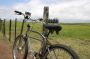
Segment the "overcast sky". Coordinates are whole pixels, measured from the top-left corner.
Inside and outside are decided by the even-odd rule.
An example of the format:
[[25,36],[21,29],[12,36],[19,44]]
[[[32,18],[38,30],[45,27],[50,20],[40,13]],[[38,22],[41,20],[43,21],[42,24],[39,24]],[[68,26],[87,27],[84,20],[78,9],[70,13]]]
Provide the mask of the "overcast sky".
[[20,16],[16,16],[13,11],[16,10],[23,11],[21,12],[28,11],[32,13],[32,18],[42,18],[43,16],[43,10],[44,6],[49,6],[49,17],[52,18],[57,18],[63,20],[70,21],[75,20],[73,21],[78,20],[90,20],[90,0],[0,0],[0,18],[17,18],[15,17],[20,18],[22,18]]

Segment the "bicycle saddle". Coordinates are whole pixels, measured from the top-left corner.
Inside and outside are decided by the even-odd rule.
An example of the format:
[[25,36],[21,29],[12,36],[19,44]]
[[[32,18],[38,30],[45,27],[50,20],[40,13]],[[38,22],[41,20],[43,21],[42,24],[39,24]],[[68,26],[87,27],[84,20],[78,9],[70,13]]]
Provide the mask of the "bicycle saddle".
[[48,32],[52,34],[55,30],[57,35],[58,33],[59,35],[59,31],[63,28],[59,25],[54,25],[44,24],[44,27],[50,31]]

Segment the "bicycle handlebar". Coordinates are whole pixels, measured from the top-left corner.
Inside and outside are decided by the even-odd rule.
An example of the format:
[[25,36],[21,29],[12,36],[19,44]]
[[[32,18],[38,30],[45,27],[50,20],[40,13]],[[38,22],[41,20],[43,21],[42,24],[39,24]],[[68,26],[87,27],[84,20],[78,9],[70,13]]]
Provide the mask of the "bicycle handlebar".
[[18,11],[13,11],[18,15],[22,15],[22,12]]
[[31,15],[31,13],[29,12],[21,13],[23,12],[17,11],[15,10],[14,12],[18,15],[23,15],[24,17],[24,19],[29,19]]
[[31,13],[29,12],[22,13],[22,12],[15,10],[14,12],[18,15],[23,15],[24,16],[24,20],[27,19],[27,20],[30,19],[32,21],[36,21],[30,18],[31,17]]

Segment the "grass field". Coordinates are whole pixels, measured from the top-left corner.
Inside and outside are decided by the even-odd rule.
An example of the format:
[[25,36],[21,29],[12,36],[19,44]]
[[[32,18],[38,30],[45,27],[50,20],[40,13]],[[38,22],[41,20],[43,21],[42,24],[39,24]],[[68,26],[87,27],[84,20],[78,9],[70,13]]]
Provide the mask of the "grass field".
[[[79,55],[80,59],[90,59],[90,24],[60,24],[62,26],[62,30],[58,33],[61,33],[58,35],[56,35],[54,31],[54,34],[51,35],[50,33],[50,38],[54,38],[49,40],[53,43],[58,43],[67,45],[71,48]],[[41,26],[42,28],[42,24],[40,23],[31,23],[32,27],[32,29],[36,30],[40,32],[42,31]],[[9,22],[7,22],[6,25],[6,37],[8,38],[9,37],[8,32],[9,34]],[[21,24],[21,22],[18,22],[17,25],[17,36],[20,32]],[[14,38],[14,22],[12,22],[12,42]],[[27,27],[24,27],[24,30],[25,32]],[[35,45],[33,46],[39,46],[35,44],[37,42],[34,42]],[[0,36],[3,36],[1,34],[0,32]],[[27,22],[25,25],[26,26]],[[32,36],[34,36],[33,34]]]

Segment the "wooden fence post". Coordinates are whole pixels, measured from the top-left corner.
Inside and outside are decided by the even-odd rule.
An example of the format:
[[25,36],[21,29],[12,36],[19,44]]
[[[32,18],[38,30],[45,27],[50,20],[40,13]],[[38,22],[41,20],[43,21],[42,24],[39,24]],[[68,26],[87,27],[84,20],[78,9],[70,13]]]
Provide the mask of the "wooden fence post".
[[11,41],[11,21],[10,19],[9,28],[9,41]]
[[[49,15],[49,7],[45,6],[47,7],[44,7],[43,19],[43,21],[46,23],[44,24],[48,24],[47,19],[48,21]],[[43,23],[43,32],[44,36],[48,37],[47,36],[47,34],[48,34],[46,29],[45,28]]]
[[17,17],[15,20],[15,39],[16,37],[17,31],[16,33],[17,27]]
[[2,21],[0,17],[0,32],[2,29]]
[[49,17],[49,7],[44,7],[43,19],[45,22],[46,24]]
[[6,31],[5,26],[5,20],[4,18],[3,27],[3,35],[5,38],[6,34],[6,32],[5,29]]

